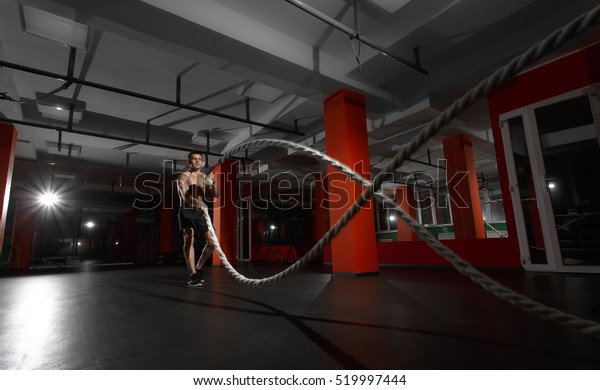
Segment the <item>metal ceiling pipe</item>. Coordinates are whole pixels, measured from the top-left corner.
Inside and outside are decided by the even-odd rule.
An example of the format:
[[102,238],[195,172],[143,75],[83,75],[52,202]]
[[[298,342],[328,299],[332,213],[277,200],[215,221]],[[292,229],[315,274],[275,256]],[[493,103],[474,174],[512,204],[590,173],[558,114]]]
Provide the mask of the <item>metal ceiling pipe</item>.
[[[23,125],[33,127],[55,130],[60,134],[64,132],[87,136],[113,140],[126,142],[155,147],[166,149],[176,150],[188,152],[190,151],[190,147],[180,147],[178,146],[161,144],[153,142],[149,142],[123,137],[113,136],[79,130],[67,129],[57,126],[48,125],[40,123],[4,118],[0,118],[0,122]],[[224,156],[222,154],[199,150],[204,154],[220,157]],[[231,156],[232,159],[254,161],[247,157],[241,157]]]
[[351,38],[356,39],[370,47],[406,66],[426,76],[429,72],[423,68],[418,64],[416,64],[390,53],[384,48],[375,43],[369,39],[324,13],[306,4],[299,0],[284,0],[288,3],[295,6],[339,30],[351,37]]
[[170,106],[197,112],[222,118],[257,126],[292,134],[300,136],[305,136],[305,134],[293,130],[234,116],[193,106],[176,102],[143,94],[114,87],[98,83],[88,81],[55,73],[29,67],[1,60],[0,61],[0,66],[43,76],[57,79],[76,84],[107,91],[144,100],[150,101]]
[[405,159],[410,162],[416,163],[432,167],[445,170],[446,168],[446,167],[439,165],[432,164],[431,162],[426,162],[413,159],[409,158]]

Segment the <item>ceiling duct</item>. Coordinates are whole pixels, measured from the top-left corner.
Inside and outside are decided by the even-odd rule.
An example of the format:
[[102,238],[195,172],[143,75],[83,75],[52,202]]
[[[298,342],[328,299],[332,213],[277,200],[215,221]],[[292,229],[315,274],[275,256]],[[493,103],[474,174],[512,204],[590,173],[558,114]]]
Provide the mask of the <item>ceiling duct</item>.
[[241,95],[247,97],[264,102],[271,104],[284,95],[285,92],[280,90],[257,82],[253,82],[246,88],[241,92]]
[[386,11],[391,14],[393,14],[410,2],[412,0],[368,0],[377,5]]
[[84,50],[87,50],[89,42],[89,27],[85,25],[60,16],[25,5],[19,5],[22,27],[23,31],[32,35],[40,37],[71,47]]

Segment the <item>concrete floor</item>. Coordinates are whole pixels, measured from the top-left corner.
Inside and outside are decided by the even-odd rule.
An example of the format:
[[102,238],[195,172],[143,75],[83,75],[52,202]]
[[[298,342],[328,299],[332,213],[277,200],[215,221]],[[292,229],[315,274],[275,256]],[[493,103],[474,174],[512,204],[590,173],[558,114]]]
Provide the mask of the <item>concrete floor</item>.
[[[410,268],[381,268],[380,275],[358,278],[334,277],[320,270],[304,270],[276,284],[260,288],[247,287],[235,281],[222,267],[211,267],[205,273],[205,288],[195,289],[186,287],[185,266],[158,266],[143,268],[82,268],[71,270],[34,270],[25,275],[0,275],[0,369],[429,369],[600,369],[600,340],[549,323],[501,301],[452,269]],[[513,271],[486,271],[490,276],[523,294],[546,304],[591,320],[600,321],[600,275],[577,275],[525,273]],[[280,271],[282,266],[239,266],[241,272],[250,277],[264,277]]]

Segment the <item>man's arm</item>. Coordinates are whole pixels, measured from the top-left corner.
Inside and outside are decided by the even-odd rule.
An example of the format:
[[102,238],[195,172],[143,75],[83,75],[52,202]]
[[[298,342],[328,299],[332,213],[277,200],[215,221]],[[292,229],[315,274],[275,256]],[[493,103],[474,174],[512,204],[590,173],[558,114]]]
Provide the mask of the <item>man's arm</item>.
[[[206,178],[205,182],[205,186],[212,195],[213,198],[217,198],[219,196],[218,191],[218,187],[216,184],[213,171]],[[208,185],[206,180],[213,183],[209,185]]]
[[209,176],[213,181],[212,187],[213,191],[213,196],[214,198],[218,198],[219,197],[218,186],[216,183],[213,172],[211,172]]

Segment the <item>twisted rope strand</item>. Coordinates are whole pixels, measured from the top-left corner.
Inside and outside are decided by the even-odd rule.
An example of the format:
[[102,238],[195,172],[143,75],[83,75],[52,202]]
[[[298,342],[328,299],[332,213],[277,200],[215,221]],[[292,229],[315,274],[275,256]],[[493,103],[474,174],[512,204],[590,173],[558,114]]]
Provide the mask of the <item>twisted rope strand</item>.
[[[239,282],[255,287],[266,285],[279,280],[301,269],[318,254],[322,252],[322,248],[332,240],[350,220],[343,221],[341,220],[333,226],[338,226],[334,232],[329,231],[302,257],[289,267],[282,271],[269,277],[258,279],[248,278],[237,271],[229,262],[221,247],[215,232],[207,209],[203,207],[203,212],[211,235],[215,243],[215,249],[221,261],[230,274]],[[318,151],[311,148],[288,141],[272,139],[260,139],[241,144],[224,154],[224,157],[217,162],[217,165],[223,162],[227,157],[250,148],[269,146],[277,146],[296,149],[330,165],[341,171],[364,186],[370,185],[370,182],[340,162],[327,156],[322,154]]]
[[250,279],[240,274],[230,265],[220,247],[207,210],[203,209],[210,231],[216,243],[216,248],[221,260],[230,273],[239,281],[256,287],[276,281],[300,269],[327,245],[368,201],[377,192],[378,198],[387,203],[391,202],[399,213],[400,218],[416,232],[435,251],[448,261],[461,273],[491,292],[514,305],[548,320],[579,330],[584,333],[600,337],[600,324],[571,315],[538,303],[505,287],[483,274],[442,244],[423,227],[406,214],[393,200],[379,192],[385,174],[395,171],[407,158],[455,117],[478,99],[486,95],[493,89],[566,41],[573,38],[597,23],[600,16],[600,5],[589,12],[574,20],[566,26],[554,32],[542,42],[535,45],[487,78],[446,109],[415,137],[413,141],[399,151],[384,170],[371,183],[339,162],[313,149],[287,141],[267,139],[252,141],[237,146],[224,154],[216,164],[221,163],[227,158],[236,153],[255,146],[274,145],[297,149],[335,167],[366,187],[360,195],[341,218],[329,230],[302,258],[282,272],[267,278],[257,279]]
[[508,236],[497,229],[489,223],[488,222],[484,220],[484,224],[490,228],[493,231],[500,236],[504,238],[507,238]]
[[522,295],[504,286],[478,270],[450,249],[441,243],[425,228],[420,224],[412,219],[393,199],[379,192],[374,195],[385,204],[394,208],[403,222],[410,226],[434,251],[450,262],[453,267],[461,274],[468,277],[475,282],[498,297],[526,311],[534,314],[544,319],[549,320],[564,326],[574,328],[584,333],[592,335],[600,338],[600,323],[580,318],[574,315],[566,313],[554,308],[549,307]]
[[[534,301],[502,285],[476,269],[468,262],[440,242],[424,227],[412,218],[391,198],[378,191],[374,196],[387,205],[394,208],[398,212],[398,216],[412,229],[437,253],[449,262],[460,273],[500,298],[514,305],[543,319],[551,321],[563,326],[572,328],[596,337],[600,337],[600,323],[580,318]],[[317,254],[321,252],[323,247],[329,243],[349,221],[342,218],[330,229],[308,253],[291,266],[279,273],[270,277],[261,279],[250,279],[238,273],[229,263],[218,246],[219,256],[230,273],[239,281],[256,287],[279,280],[300,269]],[[277,146],[285,148],[292,148],[306,153],[318,160],[333,166],[363,186],[372,186],[371,182],[345,165],[314,149],[287,141],[271,139],[263,139],[248,142],[239,146],[240,150],[261,146]],[[216,236],[208,218],[208,226],[216,241]],[[359,197],[356,201],[358,203],[362,202],[363,198]]]

